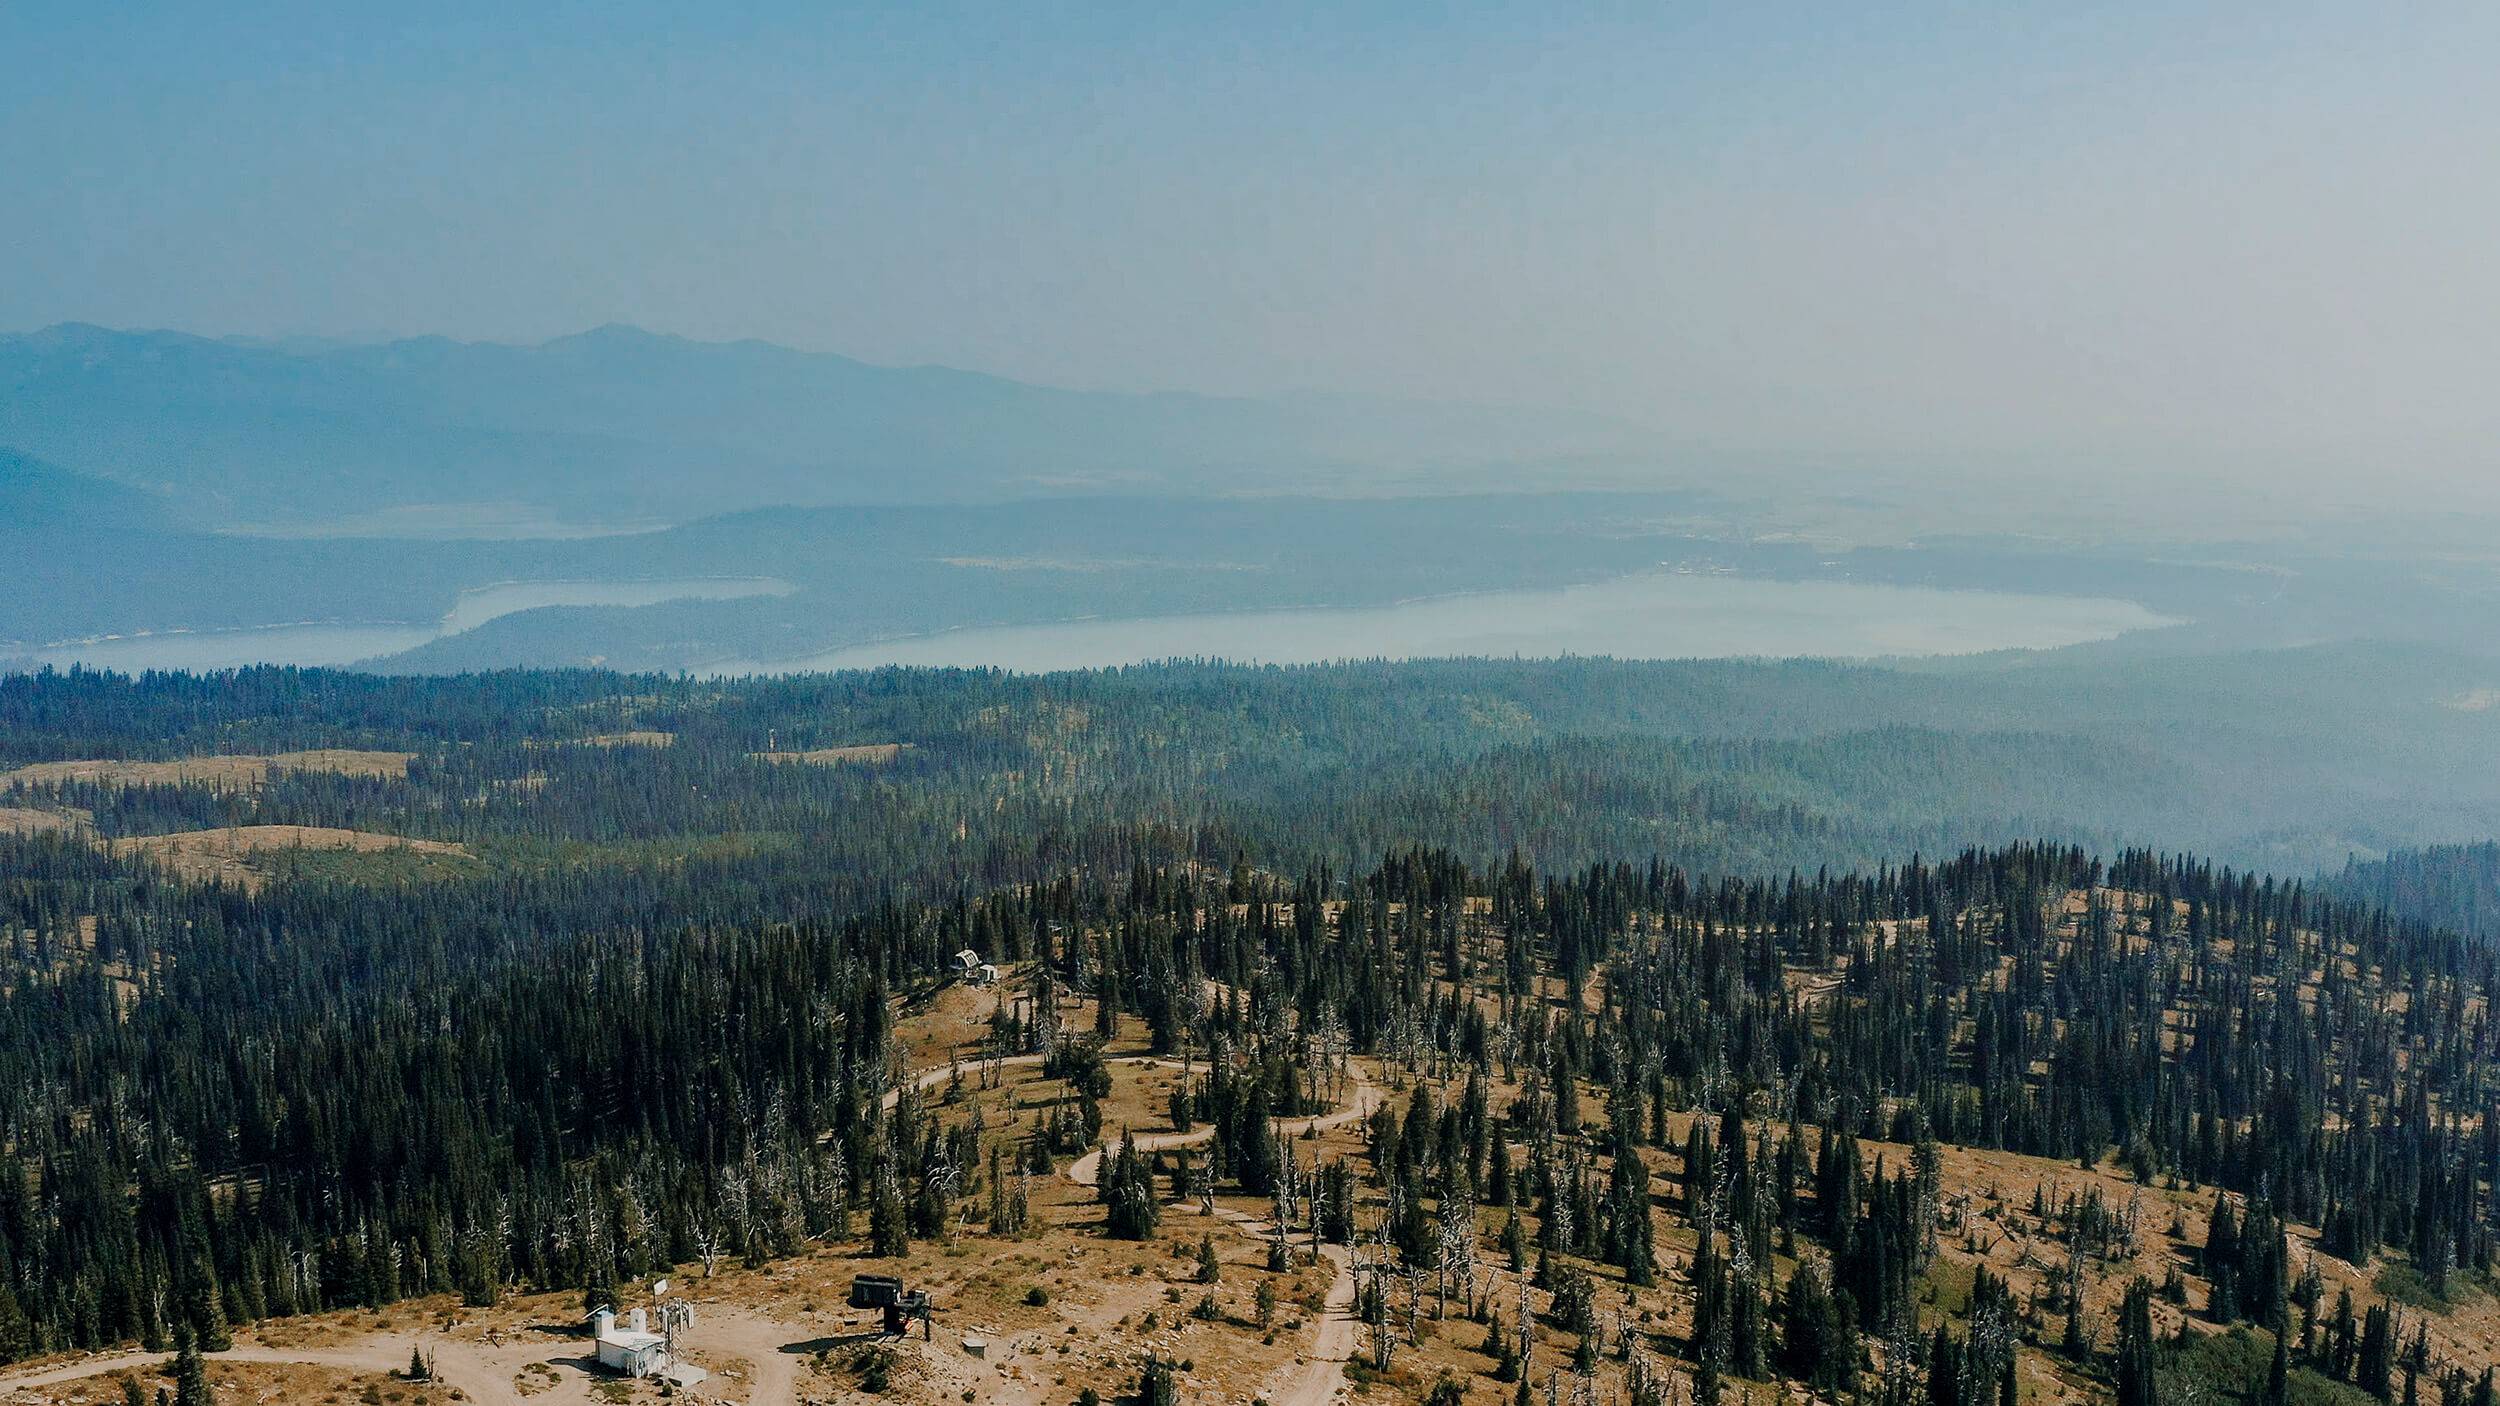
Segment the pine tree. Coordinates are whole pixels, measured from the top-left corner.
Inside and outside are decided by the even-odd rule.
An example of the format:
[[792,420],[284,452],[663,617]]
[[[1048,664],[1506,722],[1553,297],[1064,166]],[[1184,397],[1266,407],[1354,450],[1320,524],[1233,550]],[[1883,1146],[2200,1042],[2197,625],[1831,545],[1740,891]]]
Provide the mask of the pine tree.
[[1617,1137],[1607,1191],[1607,1262],[1625,1269],[1627,1284],[1644,1287],[1655,1283],[1655,1234],[1649,1206],[1649,1174],[1629,1131]]
[[1142,1240],[1154,1237],[1162,1209],[1153,1192],[1151,1164],[1138,1148],[1133,1133],[1125,1133],[1116,1153],[1103,1159],[1098,1170],[1098,1193],[1107,1205],[1105,1233],[1116,1239]]
[[1820,1264],[1810,1259],[1791,1275],[1780,1303],[1780,1360],[1783,1371],[1823,1393],[1837,1393],[1853,1375],[1857,1352],[1855,1329],[1842,1305],[1835,1299]]
[[[222,1293],[213,1269],[203,1258],[187,1276],[186,1311],[189,1327],[203,1351],[224,1351],[232,1346],[231,1331]],[[387,1297],[377,1302],[391,1301]]]
[[175,1383],[174,1406],[213,1406],[215,1398],[207,1379],[204,1362],[195,1339],[188,1327],[177,1329],[177,1350],[173,1368]]
[[2392,1376],[2395,1352],[2395,1331],[2385,1305],[2373,1305],[2365,1315],[2356,1362],[2356,1386],[2383,1402],[2392,1400]]
[[29,1355],[32,1347],[30,1325],[18,1298],[6,1282],[0,1282],[0,1364],[16,1361]]
[[870,1214],[870,1253],[878,1258],[899,1257],[909,1254],[908,1213],[892,1161],[889,1157],[880,1160],[876,1175]]
[[2116,1406],[2158,1406],[2158,1389],[2155,1376],[2153,1331],[2150,1312],[2151,1288],[2140,1278],[2130,1284],[2123,1299],[2118,1322],[2118,1344],[2115,1370]]
[[2208,1310],[2215,1320],[2227,1324],[2241,1316],[2237,1284],[2240,1267],[2240,1247],[2238,1230],[2228,1198],[2217,1194],[2215,1207],[2209,1218],[2208,1235],[2201,1256],[2201,1264],[2212,1286]]
[[1234,1141],[1234,1168],[1245,1195],[1266,1196],[1273,1190],[1278,1162],[1273,1131],[1270,1122],[1271,1104],[1264,1087],[1254,1087],[1245,1103]]
[[2349,1381],[2353,1376],[2359,1337],[2356,1314],[2349,1288],[2339,1292],[2337,1304],[2326,1335],[2326,1373],[2337,1381]]
[[1960,1406],[1963,1366],[1961,1346],[1940,1323],[1930,1344],[1926,1370],[1926,1406]]

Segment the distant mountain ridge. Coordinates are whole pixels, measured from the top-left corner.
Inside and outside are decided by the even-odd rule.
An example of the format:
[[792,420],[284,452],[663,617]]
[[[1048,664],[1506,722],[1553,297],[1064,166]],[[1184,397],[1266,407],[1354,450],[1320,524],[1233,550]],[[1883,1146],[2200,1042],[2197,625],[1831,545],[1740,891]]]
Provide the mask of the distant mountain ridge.
[[0,534],[75,532],[154,532],[167,527],[166,504],[154,494],[125,484],[71,471],[5,448],[0,448]]
[[1428,478],[1497,483],[1506,468],[1636,459],[1656,452],[1645,431],[1566,413],[1417,405],[1336,395],[1248,399],[1181,393],[1130,394],[1056,389],[944,367],[891,367],[753,341],[706,343],[614,325],[527,346],[420,337],[378,343],[226,339],[66,324],[0,338],[0,443],[76,472],[158,491],[207,527],[300,522],[459,504],[506,505],[593,522],[669,520],[762,506],[989,502],[1061,492],[1149,491],[1182,495],[1386,491]]

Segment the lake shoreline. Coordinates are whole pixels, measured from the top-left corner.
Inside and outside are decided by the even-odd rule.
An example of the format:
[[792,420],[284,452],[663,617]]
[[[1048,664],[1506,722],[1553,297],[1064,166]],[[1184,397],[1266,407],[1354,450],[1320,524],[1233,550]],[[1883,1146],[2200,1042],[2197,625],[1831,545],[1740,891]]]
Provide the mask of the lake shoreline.
[[[1029,624],[977,625],[849,644],[779,661],[725,660],[697,672],[723,678],[898,666],[998,667],[1022,674],[1109,667],[1172,658],[1217,658],[1244,664],[1312,664],[1371,658],[1608,656],[1626,658],[1824,657],[1863,660],[2057,648],[2189,623],[2116,598],[1705,573],[1647,572],[1564,586],[1444,593],[1379,605],[1272,608],[1137,617],[1077,617]],[[1648,611],[1699,610],[1666,621]]]

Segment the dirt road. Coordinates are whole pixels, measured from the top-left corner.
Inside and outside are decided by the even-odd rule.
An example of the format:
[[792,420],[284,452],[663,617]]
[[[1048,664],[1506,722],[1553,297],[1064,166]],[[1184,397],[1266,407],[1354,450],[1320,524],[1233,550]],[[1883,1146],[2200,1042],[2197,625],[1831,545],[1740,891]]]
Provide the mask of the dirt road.
[[[515,1360],[502,1369],[479,1348],[406,1334],[385,1334],[334,1349],[271,1348],[248,1343],[204,1356],[216,1361],[331,1367],[362,1373],[382,1374],[405,1369],[420,1342],[435,1355],[437,1380],[462,1392],[469,1401],[495,1406],[522,1406],[523,1398],[513,1387],[511,1377],[525,1364],[545,1354],[517,1346],[507,1351]],[[165,1352],[132,1352],[106,1357],[92,1357],[44,1368],[0,1374],[0,1393],[135,1372],[145,1380],[169,1360]]]
[[[749,1311],[716,1304],[705,1304],[699,1307],[701,1344],[705,1351],[742,1357],[751,1365],[745,1399],[752,1406],[784,1406],[795,1401],[801,1356],[792,1350],[793,1342],[805,1339],[788,1325]],[[717,1379],[701,1388],[706,1392],[723,1392],[726,1385]]]
[[[1348,1385],[1344,1367],[1355,1351],[1356,1327],[1353,1309],[1357,1286],[1349,1249],[1329,1243],[1320,1248],[1334,1270],[1312,1347],[1295,1365],[1272,1375],[1261,1394],[1273,1406],[1327,1406]],[[1376,1104],[1374,1087],[1358,1067],[1355,1071],[1355,1086],[1345,1107],[1326,1115],[1275,1120],[1279,1136],[1298,1137],[1305,1131],[1330,1129],[1368,1117]],[[1193,1145],[1212,1139],[1213,1127],[1188,1132],[1139,1135],[1135,1139],[1141,1152]],[[1273,1231],[1271,1220],[1221,1206],[1217,1214],[1255,1239],[1265,1239]],[[1094,1149],[1070,1165],[1065,1174],[1079,1185],[1096,1186],[1104,1149]]]

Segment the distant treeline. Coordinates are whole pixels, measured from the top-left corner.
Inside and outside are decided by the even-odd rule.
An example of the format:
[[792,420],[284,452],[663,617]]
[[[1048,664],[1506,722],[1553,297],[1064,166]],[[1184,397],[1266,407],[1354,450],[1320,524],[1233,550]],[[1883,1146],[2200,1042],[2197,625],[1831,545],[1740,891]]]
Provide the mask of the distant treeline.
[[[1015,850],[1041,825],[1057,835],[1154,832],[1159,853],[1351,870],[1400,845],[1436,845],[1484,862],[1517,850],[1544,866],[1655,852],[1711,872],[1778,872],[2054,834],[2106,851],[2136,843],[2210,853],[2243,866],[2299,874],[2442,834],[2500,832],[2500,796],[2479,780],[2500,716],[2438,705],[2478,664],[2358,646],[2219,658],[1907,670],[1806,661],[1453,660],[1266,669],[1186,662],[1050,677],[920,670],[730,680],[570,671],[517,671],[434,678],[268,668],[207,676],[74,673],[0,677],[0,764],[368,746],[418,754],[407,784],[297,774],[249,796],[188,787],[20,793],[19,802],[77,804],[114,835],[240,822],[342,825],[466,842],[618,843],[738,834],[838,852],[865,844],[878,851],[862,870],[890,883],[906,870],[979,880],[985,843]],[[768,767],[749,753],[886,743],[911,747],[883,768]],[[671,733],[672,749],[559,746],[637,730]],[[929,844],[914,827],[961,825],[970,849]]]
[[2334,881],[2334,890],[2352,899],[2406,917],[2481,938],[2500,938],[2500,843],[2488,842],[2476,845],[2442,846],[2393,853],[2375,861],[2352,860]]

